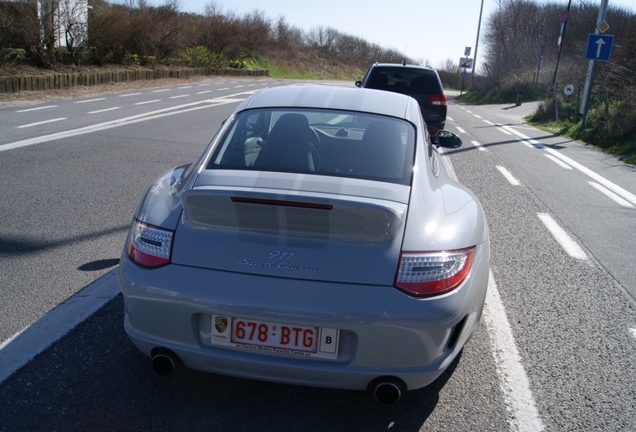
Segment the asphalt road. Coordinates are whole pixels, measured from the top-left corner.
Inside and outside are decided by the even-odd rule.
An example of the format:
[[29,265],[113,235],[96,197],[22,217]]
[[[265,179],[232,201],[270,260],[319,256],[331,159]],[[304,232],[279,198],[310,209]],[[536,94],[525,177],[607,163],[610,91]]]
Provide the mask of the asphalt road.
[[450,103],[448,128],[463,137],[464,147],[444,153],[459,180],[475,191],[487,213],[492,239],[492,277],[482,326],[464,350],[462,357],[442,378],[428,388],[408,393],[398,406],[380,406],[364,393],[318,389],[250,381],[180,369],[166,378],[154,375],[148,360],[133,347],[123,332],[122,302],[116,288],[115,271],[132,214],[144,190],[164,169],[197,158],[225,117],[251,90],[284,83],[269,79],[217,80],[183,85],[0,108],[0,172],[3,183],[0,192],[0,401],[0,431],[201,430],[401,430],[636,430],[636,282],[631,262],[635,255],[636,171],[599,152],[526,126],[521,119],[533,106],[467,107]]

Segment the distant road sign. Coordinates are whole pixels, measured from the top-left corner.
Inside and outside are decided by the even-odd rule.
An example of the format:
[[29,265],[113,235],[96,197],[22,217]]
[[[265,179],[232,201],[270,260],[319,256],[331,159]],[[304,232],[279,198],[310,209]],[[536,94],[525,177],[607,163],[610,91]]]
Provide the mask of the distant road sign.
[[590,34],[588,37],[588,41],[585,55],[585,59],[587,60],[606,61],[610,59],[614,39],[614,35]]
[[473,64],[473,59],[464,57],[465,58],[460,58],[459,67],[462,68],[466,68],[471,69]]

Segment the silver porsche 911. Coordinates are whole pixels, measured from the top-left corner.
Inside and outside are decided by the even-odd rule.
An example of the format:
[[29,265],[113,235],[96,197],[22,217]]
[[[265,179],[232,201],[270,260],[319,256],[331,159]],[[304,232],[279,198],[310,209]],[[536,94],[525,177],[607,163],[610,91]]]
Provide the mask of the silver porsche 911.
[[[177,363],[202,371],[291,384],[371,391],[380,402],[395,403],[405,391],[429,385],[452,363],[478,326],[485,299],[489,269],[489,235],[483,211],[474,194],[448,176],[436,148],[431,144],[417,102],[408,96],[375,90],[321,86],[292,86],[264,89],[244,100],[221,128],[198,161],[163,173],[150,187],[135,214],[120,265],[119,282],[125,305],[125,329],[135,346],[150,357],[155,371],[167,375]],[[436,145],[460,146],[459,136],[440,130]]]

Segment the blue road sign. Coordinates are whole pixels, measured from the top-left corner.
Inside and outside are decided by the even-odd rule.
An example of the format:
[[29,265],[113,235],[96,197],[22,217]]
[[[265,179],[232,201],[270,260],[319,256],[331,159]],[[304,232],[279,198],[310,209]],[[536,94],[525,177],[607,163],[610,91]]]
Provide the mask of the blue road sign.
[[606,61],[610,59],[614,39],[614,35],[590,34],[588,38],[587,46],[585,56],[586,60]]

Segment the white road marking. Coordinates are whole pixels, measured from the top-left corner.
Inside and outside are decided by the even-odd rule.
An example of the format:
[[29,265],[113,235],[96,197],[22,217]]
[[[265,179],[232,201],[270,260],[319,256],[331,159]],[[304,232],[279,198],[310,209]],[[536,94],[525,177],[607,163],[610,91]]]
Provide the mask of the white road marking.
[[47,109],[56,108],[57,106],[58,105],[54,105],[52,106],[48,106],[38,107],[20,110],[16,111],[18,113],[30,112],[35,111]]
[[86,100],[77,101],[73,102],[77,104],[89,103],[103,100],[107,99],[102,97],[103,98],[98,98]]
[[86,287],[35,322],[4,342],[0,346],[0,384],[12,374],[26,364],[37,355],[46,349],[90,316],[118,294],[117,277],[117,271],[113,270]]
[[622,199],[621,197],[595,182],[587,182],[593,187],[598,190],[617,203],[622,206],[629,208],[633,208],[634,206],[626,200]]
[[539,415],[533,395],[531,391],[528,377],[524,368],[504,306],[499,294],[492,272],[490,274],[483,317],[492,341],[492,351],[498,375],[501,379],[500,384],[504,397],[506,408],[511,417],[511,429],[520,432],[527,432],[544,431],[545,427]]
[[629,330],[632,334],[633,337],[636,338],[636,328],[630,328]]
[[52,119],[44,121],[37,122],[23,125],[17,126],[18,129],[32,127],[44,124],[60,121],[66,120],[68,118],[55,118],[57,119]]
[[137,93],[130,93],[117,96],[120,97],[128,97],[137,95],[141,95],[143,93],[139,92],[135,92]]
[[38,144],[108,129],[173,115],[181,114],[202,109],[206,109],[225,104],[242,102],[246,96],[254,93],[257,91],[247,91],[230,95],[166,108],[132,116],[87,126],[76,129],[35,137],[4,144],[0,144],[0,152]]
[[559,165],[561,167],[565,169],[571,170],[573,168],[572,167],[559,159],[549,154],[544,154],[547,158],[551,160],[555,163]]
[[465,134],[466,132],[465,130],[458,126],[457,125],[457,130],[461,133]]
[[473,140],[471,140],[471,142],[478,150],[482,151],[486,151],[486,150],[482,145],[482,144],[477,141]]
[[507,126],[503,127],[520,137],[527,146],[526,141],[534,145],[534,148],[542,149],[543,150],[586,175],[605,187],[636,206],[636,195],[635,195],[606,179],[593,171],[570,158],[562,154],[558,151],[552,148],[550,148],[527,136]]
[[151,100],[147,101],[144,101],[133,104],[135,105],[144,105],[154,103],[160,102],[160,100]]
[[111,111],[120,109],[122,107],[110,107],[112,108],[108,108],[94,111],[88,112],[88,114],[96,114]]
[[520,183],[505,167],[501,166],[496,166],[496,167],[502,174],[511,185],[516,186],[520,185]]
[[170,97],[170,99],[176,99],[180,98],[187,97],[190,95],[188,94],[181,94],[183,95],[178,95]]
[[539,213],[538,216],[557,241],[571,257],[582,260],[587,259],[587,256],[580,246],[565,232],[551,216],[545,213]]

